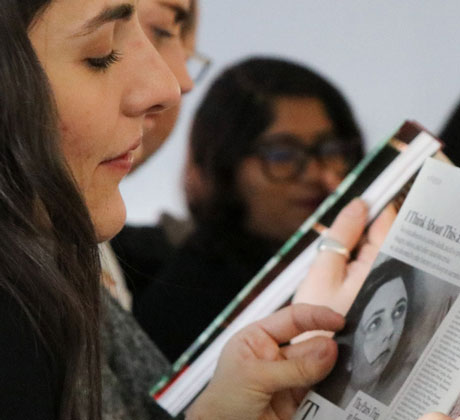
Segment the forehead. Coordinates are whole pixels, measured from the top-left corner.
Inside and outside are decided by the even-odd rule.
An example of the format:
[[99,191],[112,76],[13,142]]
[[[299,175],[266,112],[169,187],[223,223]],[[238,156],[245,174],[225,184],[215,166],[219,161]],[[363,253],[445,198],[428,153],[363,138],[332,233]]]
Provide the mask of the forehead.
[[83,29],[86,23],[97,16],[106,9],[116,7],[122,5],[129,5],[134,6],[138,0],[53,0],[50,4],[39,17],[33,27],[31,32],[35,31],[37,26],[47,25],[47,36],[50,37],[54,35],[68,34],[70,36],[79,32]]
[[156,1],[163,4],[164,5],[170,5],[180,7],[184,9],[189,10],[190,6],[191,0],[154,0]]
[[183,10],[188,11],[191,6],[191,0],[138,0],[140,6],[146,7],[151,6],[160,6],[164,8],[169,9],[172,11],[177,10]]
[[363,312],[363,320],[365,320],[372,316],[374,312],[387,309],[391,311],[396,303],[402,298],[407,298],[407,292],[403,281],[401,277],[398,277],[382,285],[375,293]]
[[275,100],[274,105],[274,120],[269,130],[269,133],[284,132],[288,132],[307,139],[315,137],[323,133],[333,131],[333,124],[328,115],[324,106],[320,100],[316,98],[306,98],[282,97]]

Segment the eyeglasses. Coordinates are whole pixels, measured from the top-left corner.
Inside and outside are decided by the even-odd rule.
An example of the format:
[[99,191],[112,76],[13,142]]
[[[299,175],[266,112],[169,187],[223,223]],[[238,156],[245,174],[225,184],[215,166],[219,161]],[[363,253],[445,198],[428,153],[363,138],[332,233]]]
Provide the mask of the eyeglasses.
[[190,55],[187,60],[187,69],[190,76],[195,83],[197,83],[202,80],[208,71],[212,63],[212,60],[206,56],[198,52],[194,51]]
[[356,159],[355,156],[359,150],[360,142],[358,139],[345,139],[329,136],[319,137],[314,145],[310,146],[303,145],[302,140],[293,135],[283,134],[279,134],[260,140],[252,152],[261,159],[264,173],[270,180],[280,182],[294,180],[306,169],[309,163],[314,159],[320,162],[323,166],[335,171],[341,176],[344,176]]

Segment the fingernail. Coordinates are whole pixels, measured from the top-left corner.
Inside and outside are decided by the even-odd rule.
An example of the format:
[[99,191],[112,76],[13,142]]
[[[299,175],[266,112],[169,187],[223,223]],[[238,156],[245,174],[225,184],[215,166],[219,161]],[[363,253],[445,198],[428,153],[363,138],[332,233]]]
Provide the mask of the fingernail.
[[344,209],[344,213],[351,216],[356,217],[361,216],[367,209],[365,202],[362,199],[358,198],[354,198]]
[[334,312],[335,321],[338,325],[338,329],[341,330],[345,325],[345,319],[343,315],[337,312]]
[[315,347],[314,354],[315,355],[313,355],[316,359],[321,360],[325,358],[329,355],[330,351],[330,347],[328,341],[324,339],[323,339],[317,343]]

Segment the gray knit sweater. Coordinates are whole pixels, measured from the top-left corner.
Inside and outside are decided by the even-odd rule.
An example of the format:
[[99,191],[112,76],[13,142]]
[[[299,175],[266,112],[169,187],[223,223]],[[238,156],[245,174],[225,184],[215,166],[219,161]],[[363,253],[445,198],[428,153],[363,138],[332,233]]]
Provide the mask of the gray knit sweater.
[[171,418],[150,396],[148,392],[151,386],[168,368],[169,364],[162,354],[141,329],[131,314],[122,309],[120,305],[107,293],[103,292],[102,298],[104,311],[101,329],[102,375],[102,396],[103,420],[170,420]]

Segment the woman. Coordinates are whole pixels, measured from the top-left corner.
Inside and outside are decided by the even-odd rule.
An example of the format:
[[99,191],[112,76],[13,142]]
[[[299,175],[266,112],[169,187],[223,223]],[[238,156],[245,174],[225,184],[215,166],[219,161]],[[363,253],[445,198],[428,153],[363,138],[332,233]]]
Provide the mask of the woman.
[[[103,317],[101,325],[102,369],[102,416],[104,420],[124,420],[128,419],[145,420],[156,418],[159,409],[147,391],[169,367],[165,359],[151,341],[143,332],[129,313],[131,296],[115,256],[107,241],[100,245],[102,252],[102,267],[104,283],[114,298],[103,296]],[[182,94],[187,93],[192,86],[192,82],[186,66],[186,61],[193,49],[196,15],[196,2],[187,0],[140,0],[138,4],[138,13],[141,26],[148,38],[156,48],[177,80]],[[136,168],[137,160],[143,161],[159,147],[171,129],[180,107],[176,105],[159,114],[155,126],[144,134],[141,147],[136,149],[132,171]],[[150,251],[149,257],[152,262],[152,241],[161,252],[155,255],[163,255],[169,244],[159,230],[145,237],[146,228],[134,228],[130,227],[128,237],[137,232],[135,243],[136,255],[145,255],[144,246]],[[138,290],[140,285],[128,283],[132,290]]]
[[[283,60],[268,58],[253,58],[234,65],[217,78],[206,95],[195,116],[190,139],[190,154],[186,172],[186,190],[188,203],[197,225],[196,230],[172,258],[167,267],[158,276],[154,267],[144,275],[154,280],[139,299],[134,301],[133,311],[139,322],[171,361],[175,360],[209,324],[273,254],[341,181],[346,173],[362,156],[362,145],[359,129],[343,96],[326,79],[305,67]],[[173,329],[180,338],[170,334]],[[182,308],[180,312],[175,311],[176,306]],[[135,261],[129,264],[138,268]]]
[[[140,24],[146,35],[155,47],[174,75],[179,85],[181,95],[188,93],[193,87],[194,83],[188,71],[187,64],[194,56],[198,5],[196,0],[140,0],[138,6],[138,12]],[[139,267],[132,267],[128,261],[132,260],[134,255],[141,266],[147,261],[150,265],[160,265],[173,248],[162,226],[150,227],[126,226],[110,244],[108,242],[101,245],[103,278],[106,285],[115,299],[119,301],[124,310],[131,311],[132,303],[132,294],[139,293],[143,286],[142,279],[132,275],[131,271],[138,273]],[[162,112],[158,117],[154,129],[146,131],[143,136],[141,146],[136,149],[131,173],[135,171],[159,149],[171,132],[176,122],[180,107],[180,103]]]
[[[193,57],[195,50],[196,28],[198,16],[198,2],[194,0],[141,0],[138,7],[139,21],[145,33],[175,76],[179,84],[180,90],[182,95],[186,94],[192,90],[194,82],[187,68],[187,60]],[[175,126],[180,108],[180,103],[162,113],[156,128],[145,133],[142,145],[136,152],[136,157],[133,167],[133,171],[141,165],[161,147]]]
[[[112,249],[118,258],[119,266],[112,252],[106,252],[107,256],[106,261],[110,261],[113,293],[125,309],[131,310],[132,296],[141,294],[144,288],[150,281],[149,277],[142,275],[148,266],[152,275],[163,264],[176,247],[175,239],[179,230],[181,237],[186,235],[188,224],[177,221],[171,217],[167,217],[164,222],[153,226],[126,226],[111,242]],[[188,62],[194,60],[195,50],[196,27],[198,18],[198,2],[194,0],[140,0],[138,7],[139,20],[144,31],[177,79],[182,95],[187,94],[193,87],[194,81],[188,71]],[[144,133],[142,145],[136,152],[132,172],[136,170],[156,152],[166,140],[175,126],[180,108],[180,104],[161,113],[153,130]],[[109,249],[105,244],[104,249]]]
[[384,403],[390,401],[382,401],[379,388],[379,382],[398,345],[404,329],[406,318],[410,305],[409,296],[413,295],[411,281],[413,277],[412,267],[395,259],[387,259],[371,271],[350,310],[346,317],[346,328],[336,336],[339,347],[339,359],[333,372],[328,378],[319,385],[316,391],[340,407],[345,409],[356,394],[360,390]]
[[[119,181],[130,170],[134,153],[145,130],[153,128],[159,112],[177,103],[179,92],[177,82],[141,30],[133,2],[98,0],[52,0],[1,0],[0,29],[0,126],[2,152],[0,169],[1,239],[4,243],[0,251],[1,280],[0,403],[2,417],[10,419],[99,419],[101,397],[99,351],[99,271],[96,242],[108,239],[122,227],[125,210],[118,188]],[[329,340],[316,340],[301,348],[279,348],[278,343],[307,328],[339,329],[343,320],[331,311],[319,309],[320,320],[312,320],[312,308],[297,305],[243,331],[230,342],[212,382],[190,409],[189,418],[237,417],[245,412],[251,418],[292,412],[296,396],[285,392],[288,388],[309,385],[321,378],[330,368],[335,357],[335,347]],[[241,364],[247,368],[246,375],[237,378],[227,376],[234,366]],[[247,343],[257,338],[262,353],[252,351]],[[305,364],[302,374],[292,368],[298,363]],[[159,408],[157,419],[169,418]],[[255,373],[261,368],[265,372],[263,377]],[[257,396],[249,390],[258,389]]]

